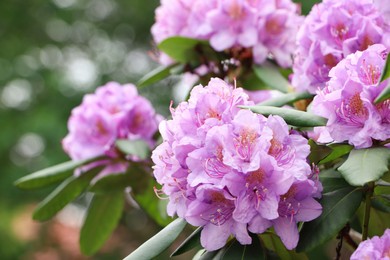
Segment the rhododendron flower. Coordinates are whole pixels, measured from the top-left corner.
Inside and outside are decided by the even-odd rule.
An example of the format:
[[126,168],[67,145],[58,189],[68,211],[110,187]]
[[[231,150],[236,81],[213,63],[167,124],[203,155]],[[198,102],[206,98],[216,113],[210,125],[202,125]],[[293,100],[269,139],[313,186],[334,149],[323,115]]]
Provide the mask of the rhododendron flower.
[[390,110],[390,101],[387,100],[375,105],[374,101],[379,94],[388,84],[388,80],[379,83],[381,73],[384,67],[387,54],[387,50],[385,46],[378,44],[370,46],[367,50],[362,52],[358,51],[354,54],[349,55],[330,71],[330,79],[325,88],[317,93],[319,94],[314,98],[311,109],[315,113],[328,119],[326,130],[334,141],[339,142],[347,141],[357,148],[366,148],[372,146],[373,140],[385,140],[390,138],[390,122],[389,118]]
[[[213,78],[206,87],[199,85],[192,90],[188,102],[181,102],[176,109],[171,109],[173,120],[161,121],[159,128],[164,141],[152,152],[152,159],[155,163],[154,172],[156,179],[162,186],[160,191],[156,190],[159,196],[163,194],[167,195],[169,200],[167,211],[172,217],[175,213],[191,224],[204,227],[201,234],[201,243],[208,250],[215,250],[224,246],[229,236],[233,235],[242,244],[251,244],[251,239],[247,232],[261,233],[273,225],[278,226],[287,217],[294,237],[284,244],[290,249],[294,248],[299,240],[293,229],[297,221],[306,221],[317,217],[321,212],[321,207],[312,197],[319,197],[321,183],[312,181],[312,171],[306,159],[310,149],[306,139],[300,135],[289,131],[288,125],[278,116],[265,117],[247,110],[239,109],[239,105],[253,105],[242,88],[233,88],[220,79]],[[294,187],[307,184],[302,192],[295,191]],[[292,202],[293,207],[288,208],[289,214],[285,208]],[[279,235],[285,240],[284,233]]]
[[101,174],[125,172],[127,165],[126,159],[113,161],[125,157],[115,148],[115,141],[119,139],[126,139],[133,140],[142,139],[152,148],[154,145],[153,135],[157,130],[159,119],[149,101],[138,95],[136,87],[131,84],[121,85],[112,81],[104,86],[98,88],[94,94],[86,94],[81,105],[73,109],[70,117],[68,123],[69,132],[62,142],[65,152],[74,160],[80,160],[87,159],[99,156],[105,156],[108,158],[86,166],[88,168],[99,165],[106,165]]
[[287,193],[282,196],[281,197],[278,208],[279,218],[272,221],[274,226],[275,231],[280,237],[286,248],[291,249],[296,247],[299,236],[296,222],[303,221],[310,221],[318,217],[322,211],[321,205],[313,198],[317,188],[316,183],[309,179],[302,181],[296,181],[290,188]]
[[[208,0],[210,1],[196,0],[191,1],[185,0],[163,0],[160,7],[156,9],[156,22],[152,28],[152,34],[156,43],[159,43],[168,37],[177,36],[182,36],[199,39],[209,40],[212,47],[219,52],[236,47],[251,48],[254,61],[258,64],[263,63],[267,57],[272,56],[282,67],[289,67],[292,63],[292,54],[296,47],[294,37],[290,36],[296,34],[303,19],[299,14],[300,12],[299,7],[290,0],[261,0],[257,1],[237,0]],[[164,63],[170,62],[166,56],[162,55],[159,60]]]
[[[295,56],[293,70],[292,84],[297,90],[304,91],[308,91],[314,94],[318,88],[323,89],[325,84],[329,79],[328,73],[336,64],[348,55],[356,52],[365,50],[369,46],[373,44],[383,44],[390,47],[390,22],[382,11],[375,6],[372,0],[326,0],[314,6],[309,14],[306,18],[297,35],[297,40],[298,48]],[[384,1],[388,5],[388,1]]]
[[390,229],[387,229],[381,237],[375,236],[370,239],[361,242],[356,250],[352,255],[350,259],[352,260],[369,259],[381,259],[385,260],[390,259]]

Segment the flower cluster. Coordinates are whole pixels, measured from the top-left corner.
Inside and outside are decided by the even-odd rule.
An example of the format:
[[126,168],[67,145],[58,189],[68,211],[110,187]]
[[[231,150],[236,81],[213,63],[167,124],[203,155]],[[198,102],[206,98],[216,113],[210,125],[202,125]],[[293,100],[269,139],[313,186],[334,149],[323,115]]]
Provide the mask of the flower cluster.
[[388,6],[388,2],[382,0],[376,1],[378,5],[374,4],[373,0],[324,0],[323,2],[314,6],[298,32],[297,39],[298,48],[294,60],[292,84],[297,90],[308,91],[314,94],[318,88],[323,88],[325,84],[329,79],[328,74],[331,68],[348,55],[357,51],[362,51],[372,44],[384,44],[389,47],[390,45],[390,21],[386,15],[378,10],[379,4]]
[[[212,47],[217,51],[221,51],[235,47],[240,47],[252,49],[254,61],[259,64],[263,62],[270,55],[283,67],[289,67],[292,63],[292,54],[296,47],[294,37],[290,37],[296,34],[303,19],[299,14],[300,12],[299,7],[290,0],[210,0],[206,1],[200,0],[162,0],[161,6],[156,9],[156,22],[152,28],[152,32],[155,42],[159,43],[166,38],[174,36],[183,36],[193,38],[209,40]],[[167,56],[163,56],[163,61]]]
[[352,255],[350,259],[352,260],[369,259],[390,259],[390,229],[386,229],[385,233],[381,237],[375,236],[370,239],[361,242],[356,250]]
[[117,173],[124,172],[128,166],[126,160],[112,160],[119,159],[124,156],[115,148],[115,141],[119,139],[127,139],[132,140],[141,139],[147,142],[152,149],[154,144],[153,137],[158,127],[159,119],[149,101],[138,95],[136,87],[131,84],[121,85],[111,81],[104,86],[98,88],[94,94],[85,95],[81,105],[73,109],[68,122],[69,133],[62,141],[63,147],[66,153],[74,160],[81,160],[101,156],[109,158],[102,161],[94,162],[92,166],[102,165],[106,165],[101,174]]
[[159,128],[164,141],[151,153],[154,164],[154,176],[162,186],[162,190],[156,192],[167,195],[169,199],[167,210],[172,217],[175,213],[194,226],[202,226],[201,243],[208,250],[215,250],[224,246],[229,236],[234,235],[241,244],[251,244],[251,239],[247,232],[262,233],[272,225],[288,249],[296,247],[298,236],[297,221],[309,221],[319,216],[322,210],[321,206],[313,197],[321,196],[321,185],[306,159],[310,151],[307,140],[297,133],[291,132],[283,119],[277,116],[266,117],[237,107],[241,105],[253,105],[242,89],[232,87],[220,79],[213,78],[206,87],[199,85],[192,90],[188,102],[181,102],[177,108],[171,110],[173,119],[161,122]]
[[366,50],[362,52],[358,51],[354,54],[349,55],[331,70],[329,74],[330,79],[325,88],[319,91],[312,104],[312,111],[321,116],[328,118],[326,129],[334,141],[341,142],[346,141],[358,148],[364,148],[372,146],[373,139],[378,140],[385,140],[390,138],[390,100],[386,100],[376,105],[374,101],[379,94],[388,84],[389,80],[379,82],[383,68],[384,68],[388,51],[384,45],[376,44],[371,46]]

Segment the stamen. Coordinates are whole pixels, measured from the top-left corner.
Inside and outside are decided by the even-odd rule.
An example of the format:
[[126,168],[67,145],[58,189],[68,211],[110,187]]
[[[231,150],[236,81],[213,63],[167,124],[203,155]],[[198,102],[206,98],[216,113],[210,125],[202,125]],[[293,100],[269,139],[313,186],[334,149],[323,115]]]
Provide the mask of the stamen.
[[153,189],[155,194],[159,199],[164,200],[169,199],[169,196],[165,197],[160,196],[163,195],[167,195],[160,189],[161,190],[157,189],[154,185]]

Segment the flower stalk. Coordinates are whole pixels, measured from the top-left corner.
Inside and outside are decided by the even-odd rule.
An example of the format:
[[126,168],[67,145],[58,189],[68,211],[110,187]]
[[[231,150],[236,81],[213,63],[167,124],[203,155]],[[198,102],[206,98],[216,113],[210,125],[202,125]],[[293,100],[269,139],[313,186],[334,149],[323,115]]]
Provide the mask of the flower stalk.
[[367,186],[367,188],[365,200],[365,212],[364,216],[363,225],[362,239],[363,241],[367,239],[368,235],[369,222],[371,209],[371,198],[372,198],[375,186],[375,183],[373,182],[369,182]]

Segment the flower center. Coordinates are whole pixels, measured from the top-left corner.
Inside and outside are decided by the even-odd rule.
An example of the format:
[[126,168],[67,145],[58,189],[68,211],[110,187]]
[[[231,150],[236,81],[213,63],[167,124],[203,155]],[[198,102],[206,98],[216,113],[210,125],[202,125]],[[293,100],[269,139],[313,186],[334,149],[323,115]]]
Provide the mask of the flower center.
[[382,119],[382,123],[386,124],[390,124],[390,99],[388,99],[376,105],[376,107]]
[[349,28],[343,24],[341,23],[340,23],[335,26],[332,26],[331,29],[331,35],[334,37],[339,39],[340,40],[344,40],[345,37],[348,32]]
[[337,58],[333,55],[332,54],[328,54],[324,56],[324,64],[328,66],[330,68],[332,68],[338,64],[338,62]]
[[96,125],[98,134],[104,135],[108,134],[108,132],[106,128],[104,126],[101,120],[98,120]]
[[346,102],[342,101],[341,108],[336,111],[342,120],[353,125],[360,126],[364,125],[365,122],[368,116],[368,111],[364,106],[363,102],[360,97],[360,93],[356,93]]
[[211,191],[208,195],[209,203],[211,207],[203,213],[199,215],[201,218],[215,225],[220,226],[224,224],[227,220],[231,218],[233,210],[234,210],[234,203],[231,201],[226,199],[222,193],[217,191]]
[[367,35],[365,35],[362,40],[360,48],[361,52],[362,51],[366,50],[368,47],[374,44],[374,41]]
[[359,74],[360,78],[365,84],[376,85],[378,82],[382,72],[378,65],[367,64],[366,58],[365,60],[364,58],[362,64],[360,67],[360,72]]
[[222,178],[225,174],[229,172],[229,168],[223,163],[223,158],[222,147],[220,146],[216,148],[215,157],[211,157],[205,160],[204,168],[207,174],[211,177],[218,178]]
[[271,18],[267,20],[265,24],[265,28],[268,33],[275,35],[279,34],[283,31],[283,27],[276,18]]
[[299,211],[301,205],[293,199],[297,191],[297,186],[293,185],[286,194],[284,194],[281,198],[278,211],[280,216],[283,217],[290,218],[291,223],[292,222],[294,217]]
[[228,12],[230,17],[235,20],[239,20],[240,19],[245,15],[243,9],[241,5],[236,2],[238,1],[233,1],[233,2],[230,6]]
[[255,141],[257,137],[257,133],[251,129],[244,129],[236,139],[235,137],[235,145],[236,151],[240,158],[245,161],[249,161],[251,157],[252,151],[252,146]]
[[271,141],[271,145],[269,149],[268,153],[276,159],[277,163],[280,167],[282,165],[287,165],[288,163],[292,162],[295,157],[295,154],[293,148],[289,145],[284,145],[280,142],[274,137],[273,137]]
[[249,196],[254,196],[256,203],[256,209],[259,209],[260,203],[266,199],[267,195],[268,189],[263,186],[265,175],[264,171],[261,168],[257,170],[249,173],[249,174],[246,179],[246,188],[253,194]]

